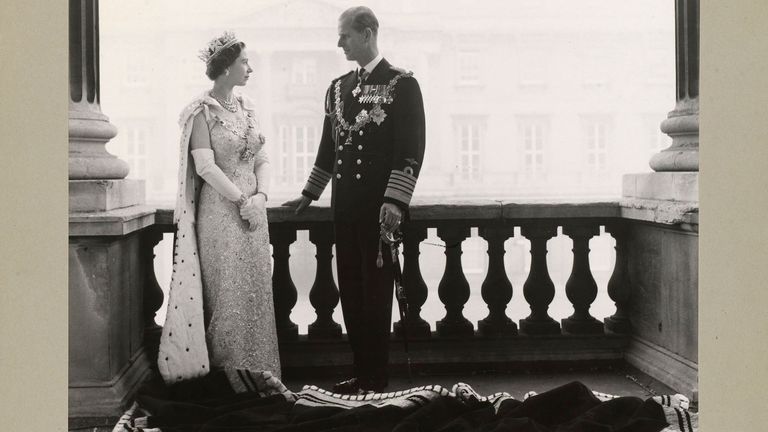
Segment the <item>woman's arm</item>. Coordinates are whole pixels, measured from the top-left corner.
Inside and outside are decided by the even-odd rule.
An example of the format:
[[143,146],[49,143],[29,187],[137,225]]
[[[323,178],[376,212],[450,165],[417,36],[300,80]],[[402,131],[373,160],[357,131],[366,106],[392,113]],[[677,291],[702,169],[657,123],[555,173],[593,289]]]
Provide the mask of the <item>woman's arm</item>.
[[271,182],[271,165],[267,154],[263,146],[256,155],[254,169],[254,173],[256,177],[258,186],[257,193],[263,194],[265,201],[268,200]]
[[240,204],[246,200],[242,192],[223,172],[216,164],[213,150],[210,145],[210,136],[206,122],[202,112],[196,115],[193,121],[193,125],[190,140],[191,153],[194,161],[196,172],[220,194],[229,200]]

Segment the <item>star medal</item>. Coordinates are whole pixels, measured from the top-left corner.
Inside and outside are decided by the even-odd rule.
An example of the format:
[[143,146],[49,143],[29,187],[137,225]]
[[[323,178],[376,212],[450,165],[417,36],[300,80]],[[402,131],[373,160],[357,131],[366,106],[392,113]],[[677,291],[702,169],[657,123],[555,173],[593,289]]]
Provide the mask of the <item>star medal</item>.
[[387,115],[384,110],[383,110],[379,104],[376,104],[371,111],[369,115],[370,115],[371,119],[378,125],[379,125],[383,122]]

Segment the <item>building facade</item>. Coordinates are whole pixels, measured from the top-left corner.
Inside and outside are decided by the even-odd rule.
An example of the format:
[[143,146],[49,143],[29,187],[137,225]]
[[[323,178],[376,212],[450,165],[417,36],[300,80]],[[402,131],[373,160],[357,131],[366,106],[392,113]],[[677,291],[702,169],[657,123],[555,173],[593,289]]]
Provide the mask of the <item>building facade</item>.
[[[674,9],[663,0],[624,5],[605,1],[566,2],[445,1],[369,1],[380,22],[379,47],[390,63],[413,71],[422,88],[426,112],[427,146],[424,165],[414,199],[463,198],[522,199],[619,198],[622,174],[649,171],[648,158],[672,142],[659,128],[675,92]],[[226,7],[177,1],[153,2],[102,3],[102,105],[119,132],[107,148],[131,165],[130,177],[146,179],[148,202],[172,204],[176,191],[178,140],[177,114],[190,99],[211,87],[196,53],[210,38],[229,28],[245,41],[253,72],[247,86],[238,89],[255,101],[273,169],[271,203],[278,203],[298,195],[311,169],[322,129],[324,95],[331,80],[356,67],[336,48],[338,15],[349,5],[339,0],[229,1]],[[592,239],[592,267],[601,290],[605,288],[614,260],[613,240],[605,235]],[[529,242],[520,236],[507,241],[507,272],[518,289],[526,277]],[[571,267],[570,240],[561,236],[550,244],[550,269],[558,287],[565,282]],[[463,258],[472,287],[482,284],[482,269],[474,279],[470,268],[487,268],[486,245],[476,238],[466,244]],[[314,265],[314,248],[302,235],[292,249],[292,265]],[[158,246],[168,249],[157,254],[156,270],[161,286],[167,287],[170,241]],[[309,290],[313,271],[295,272],[298,290]],[[442,251],[421,250],[423,263],[443,260]],[[485,312],[477,289],[466,309],[476,302],[479,315]],[[441,274],[424,273],[428,286],[436,287]],[[569,304],[560,291],[553,306]],[[528,307],[520,295],[511,306]],[[312,319],[295,318],[301,324]]]

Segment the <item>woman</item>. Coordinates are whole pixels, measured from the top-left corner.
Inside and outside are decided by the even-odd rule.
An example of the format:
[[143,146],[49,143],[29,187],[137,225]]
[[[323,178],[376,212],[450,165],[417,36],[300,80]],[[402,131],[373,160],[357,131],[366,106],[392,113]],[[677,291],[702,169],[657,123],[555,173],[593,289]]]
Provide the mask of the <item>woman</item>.
[[268,197],[269,163],[263,147],[265,140],[259,132],[252,102],[243,96],[233,93],[234,86],[245,86],[251,72],[244,44],[231,33],[226,33],[211,41],[200,57],[206,64],[206,74],[213,82],[212,89],[199,96],[183,110],[180,120],[182,130],[179,175],[179,192],[174,217],[177,227],[174,248],[174,264],[166,323],[163,329],[158,359],[159,370],[167,384],[204,375],[212,368],[265,372],[261,378],[280,378],[280,368],[272,296],[268,229],[265,205]]

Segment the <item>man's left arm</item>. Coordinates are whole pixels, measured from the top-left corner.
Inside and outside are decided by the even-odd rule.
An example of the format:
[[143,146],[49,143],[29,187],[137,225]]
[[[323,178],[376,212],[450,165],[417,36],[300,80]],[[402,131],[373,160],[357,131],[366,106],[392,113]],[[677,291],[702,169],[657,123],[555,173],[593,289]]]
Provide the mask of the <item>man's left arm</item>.
[[391,111],[394,131],[393,156],[389,180],[384,196],[384,202],[395,204],[404,212],[408,209],[422,165],[425,149],[425,117],[422,96],[419,85],[416,79],[411,76],[398,81],[395,90],[395,95]]

